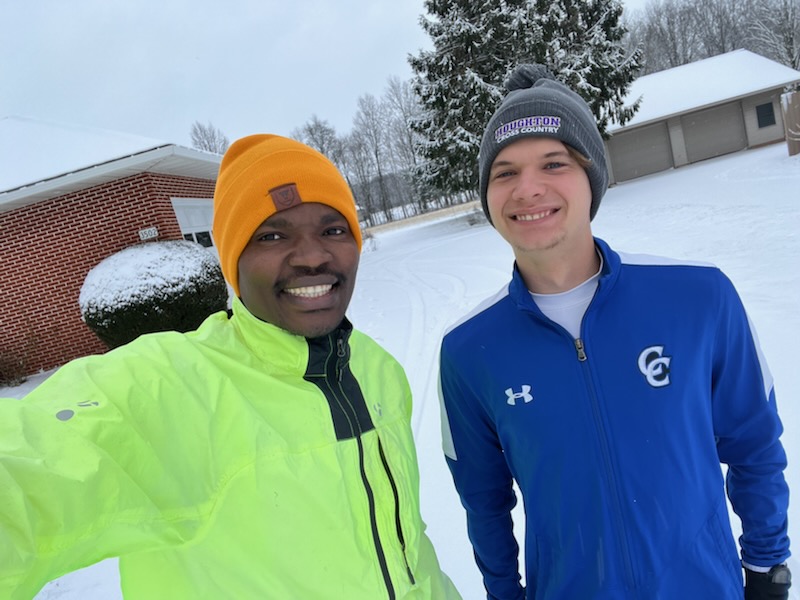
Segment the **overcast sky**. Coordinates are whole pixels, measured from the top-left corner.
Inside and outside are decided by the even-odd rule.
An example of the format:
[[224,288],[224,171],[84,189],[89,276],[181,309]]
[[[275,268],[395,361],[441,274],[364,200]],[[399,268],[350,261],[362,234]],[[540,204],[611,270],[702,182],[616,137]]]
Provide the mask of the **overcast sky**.
[[[189,146],[192,122],[212,123],[232,140],[251,133],[266,132],[288,135],[315,115],[329,122],[340,133],[349,132],[359,97],[367,93],[381,96],[391,75],[407,81],[412,75],[407,57],[431,46],[418,21],[424,12],[423,0],[226,0],[0,0],[0,116],[23,116],[73,125],[98,127]],[[625,0],[625,6],[640,7],[647,0]]]

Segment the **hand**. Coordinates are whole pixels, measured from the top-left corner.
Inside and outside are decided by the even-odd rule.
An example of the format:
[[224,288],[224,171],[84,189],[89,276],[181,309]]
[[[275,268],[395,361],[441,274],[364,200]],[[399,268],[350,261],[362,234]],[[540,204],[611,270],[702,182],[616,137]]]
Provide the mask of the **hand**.
[[758,573],[745,568],[745,600],[788,600],[788,591],[791,585],[791,573],[788,567],[782,564],[772,567],[768,573]]

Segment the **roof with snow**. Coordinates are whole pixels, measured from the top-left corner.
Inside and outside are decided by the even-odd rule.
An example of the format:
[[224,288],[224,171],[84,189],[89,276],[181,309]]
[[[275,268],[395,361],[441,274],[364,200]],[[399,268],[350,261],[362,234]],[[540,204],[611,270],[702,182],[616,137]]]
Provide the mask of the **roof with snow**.
[[89,127],[53,123],[32,118],[11,116],[0,119],[0,165],[0,210],[7,210],[143,172],[150,172],[212,180],[216,179],[221,156],[145,137]]
[[633,82],[624,104],[632,104],[638,97],[642,98],[639,109],[634,117],[622,127],[616,124],[610,126],[609,131],[631,128],[677,115],[753,95],[800,82],[800,72],[747,50],[741,49],[641,77]]

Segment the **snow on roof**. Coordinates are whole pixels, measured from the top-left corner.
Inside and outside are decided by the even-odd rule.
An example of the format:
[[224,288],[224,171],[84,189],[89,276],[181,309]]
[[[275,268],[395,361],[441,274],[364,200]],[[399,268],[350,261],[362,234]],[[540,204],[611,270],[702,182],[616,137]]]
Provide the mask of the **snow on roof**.
[[26,117],[11,116],[0,119],[0,163],[3,167],[0,171],[0,192],[14,189],[120,158],[172,144],[167,142],[129,134],[89,127],[54,123]]
[[[636,114],[623,128],[627,128],[757,93],[800,81],[800,72],[747,50],[741,49],[641,77],[633,82],[624,104],[631,104],[641,96],[642,101]],[[620,125],[614,124],[608,130],[620,129]]]

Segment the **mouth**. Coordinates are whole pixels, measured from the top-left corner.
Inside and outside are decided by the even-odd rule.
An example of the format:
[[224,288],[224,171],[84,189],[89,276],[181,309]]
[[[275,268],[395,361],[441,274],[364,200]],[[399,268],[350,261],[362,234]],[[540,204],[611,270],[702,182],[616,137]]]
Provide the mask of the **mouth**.
[[555,213],[558,209],[548,209],[536,213],[528,214],[523,214],[513,215],[511,219],[518,221],[536,221],[542,219]]
[[284,288],[283,292],[295,297],[312,299],[321,297],[331,292],[334,287],[334,284],[326,284],[324,285],[317,285],[289,288]]

